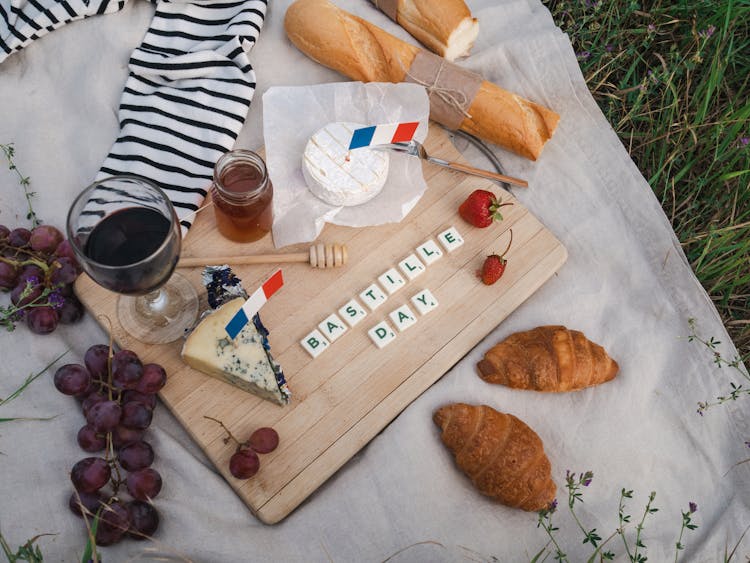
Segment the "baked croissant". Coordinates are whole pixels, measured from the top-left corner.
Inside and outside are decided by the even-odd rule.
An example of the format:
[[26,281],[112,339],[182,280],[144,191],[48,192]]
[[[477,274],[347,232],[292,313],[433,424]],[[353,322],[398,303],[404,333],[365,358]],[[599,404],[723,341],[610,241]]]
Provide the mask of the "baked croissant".
[[543,449],[542,441],[534,431],[515,416],[499,412],[486,405],[476,406],[460,403],[455,403],[440,408],[433,414],[433,420],[442,430],[442,441],[453,453],[458,466],[470,479],[480,492],[506,505],[530,511],[537,511],[548,507],[555,497],[556,487],[551,478],[551,465]]
[[560,326],[541,326],[534,329],[513,334],[487,351],[477,366],[481,378],[490,383],[498,383],[514,388],[553,392],[560,392],[576,390],[608,381],[615,377],[620,367],[601,346],[589,340],[583,333]]

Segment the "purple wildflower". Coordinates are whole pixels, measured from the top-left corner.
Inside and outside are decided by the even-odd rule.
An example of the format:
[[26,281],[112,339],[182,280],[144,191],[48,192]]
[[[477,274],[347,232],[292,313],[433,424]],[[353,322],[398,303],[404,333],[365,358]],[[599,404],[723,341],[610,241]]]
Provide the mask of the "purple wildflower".
[[612,52],[614,50],[614,46],[612,44],[608,44],[605,46],[605,50],[608,52]]
[[649,24],[647,28],[648,32],[651,33],[655,32],[656,30],[656,26],[653,24]]
[[588,474],[584,476],[584,481],[583,479],[582,484],[584,487],[588,487],[591,484],[592,480],[592,476],[589,474]]
[[750,144],[750,137],[744,136],[746,137],[741,137],[739,141],[742,146],[748,146],[746,145]]
[[558,503],[557,499],[554,499],[550,504],[548,509],[549,513],[552,513],[556,511],[558,504]]
[[48,298],[50,306],[54,309],[57,310],[61,309],[65,303],[65,299],[59,291],[60,290],[54,290],[49,294]]
[[714,25],[710,25],[708,28],[699,32],[699,36],[704,38],[707,39],[711,37],[715,32],[716,31],[716,27]]
[[592,54],[588,51],[582,51],[576,54],[579,59],[587,60],[591,55]]
[[694,513],[696,512],[698,508],[696,503],[691,501],[689,503],[689,511],[690,513]]

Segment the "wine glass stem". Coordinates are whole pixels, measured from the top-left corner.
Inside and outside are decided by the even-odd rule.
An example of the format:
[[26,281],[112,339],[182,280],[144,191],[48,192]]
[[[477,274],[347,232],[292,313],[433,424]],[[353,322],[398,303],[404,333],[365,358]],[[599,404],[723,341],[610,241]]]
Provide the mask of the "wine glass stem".
[[163,287],[149,293],[144,296],[144,299],[149,310],[156,314],[163,316],[168,305],[168,296]]

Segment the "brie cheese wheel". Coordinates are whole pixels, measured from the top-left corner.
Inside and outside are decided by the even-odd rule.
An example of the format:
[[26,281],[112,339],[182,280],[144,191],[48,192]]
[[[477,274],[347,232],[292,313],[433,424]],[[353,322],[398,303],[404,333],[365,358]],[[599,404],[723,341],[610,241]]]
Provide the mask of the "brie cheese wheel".
[[353,123],[333,122],[318,130],[309,140],[304,150],[302,170],[307,186],[316,197],[334,206],[353,206],[362,204],[372,199],[382,190],[387,178],[389,166],[389,156],[386,151],[374,150],[366,147],[348,150],[354,130],[363,126]]
[[269,401],[282,405],[288,403],[290,395],[280,365],[275,362],[270,354],[270,345],[267,338],[268,332],[262,324],[257,314],[243,328],[233,341],[224,329],[227,324],[241,307],[245,300],[239,297],[227,302],[204,318],[193,330],[185,341],[181,355],[186,364],[204,373],[218,378]]

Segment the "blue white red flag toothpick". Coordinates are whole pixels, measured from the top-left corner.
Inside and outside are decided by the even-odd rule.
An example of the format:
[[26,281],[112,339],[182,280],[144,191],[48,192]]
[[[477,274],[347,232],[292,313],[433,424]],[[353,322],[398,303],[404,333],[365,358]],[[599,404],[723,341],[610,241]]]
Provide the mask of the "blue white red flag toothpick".
[[245,302],[226,326],[225,330],[232,340],[235,338],[249,321],[275,292],[282,287],[283,283],[282,271],[279,269],[254,292]]
[[420,122],[407,122],[401,123],[383,124],[356,129],[354,132],[348,148],[350,150],[369,146],[411,141]]

